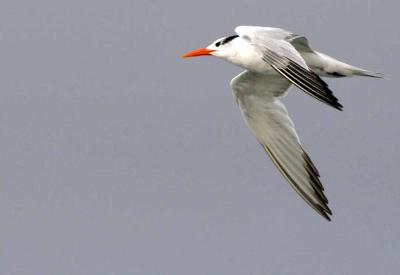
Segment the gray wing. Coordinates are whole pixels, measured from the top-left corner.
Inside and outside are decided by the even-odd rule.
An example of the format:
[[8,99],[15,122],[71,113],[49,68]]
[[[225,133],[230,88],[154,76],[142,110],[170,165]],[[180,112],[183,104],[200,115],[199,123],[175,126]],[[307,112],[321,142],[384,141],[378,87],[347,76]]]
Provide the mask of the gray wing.
[[332,213],[328,206],[328,201],[323,192],[324,189],[319,179],[319,174],[308,155],[303,149],[301,145],[293,124],[284,105],[279,101],[278,97],[283,95],[291,84],[288,80],[278,74],[262,75],[246,71],[233,78],[231,82],[231,87],[236,98],[245,122],[284,177],[303,199],[322,216],[329,220]]
[[285,38],[285,40],[292,44],[295,49],[303,56],[304,53],[314,53],[314,51],[309,45],[308,39],[306,37],[294,34],[291,35]]
[[301,54],[305,52],[313,53],[314,52],[309,45],[308,39],[305,37],[291,32],[284,29],[271,27],[247,26],[239,26],[234,29],[238,34],[240,33],[244,35],[248,34],[251,36],[267,36],[271,39],[284,40],[292,44],[295,49]]
[[308,44],[307,40],[281,29],[244,26],[239,26],[235,30],[238,34],[246,39],[253,45],[255,50],[259,52],[265,62],[300,89],[317,99],[339,110],[343,107],[325,82],[315,73],[309,68],[301,55],[291,43],[292,42],[300,48],[306,48]]

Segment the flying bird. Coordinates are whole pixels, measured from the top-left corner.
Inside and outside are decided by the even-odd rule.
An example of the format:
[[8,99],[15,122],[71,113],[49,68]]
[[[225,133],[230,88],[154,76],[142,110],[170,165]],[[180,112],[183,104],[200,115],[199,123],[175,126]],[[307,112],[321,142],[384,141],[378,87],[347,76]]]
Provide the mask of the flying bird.
[[221,58],[246,70],[231,80],[230,85],[245,122],[276,166],[285,178],[295,190],[312,208],[329,221],[332,212],[328,206],[328,200],[325,195],[319,172],[303,148],[287,110],[279,99],[286,94],[291,84],[320,101],[338,110],[342,110],[342,106],[338,100],[320,76],[337,78],[342,77],[355,76],[382,77],[382,74],[371,72],[345,63],[312,49],[306,37],[295,34],[280,28],[249,26],[240,26],[235,28],[236,35],[229,36],[218,39],[206,48],[201,48],[185,53],[182,58],[210,55]]

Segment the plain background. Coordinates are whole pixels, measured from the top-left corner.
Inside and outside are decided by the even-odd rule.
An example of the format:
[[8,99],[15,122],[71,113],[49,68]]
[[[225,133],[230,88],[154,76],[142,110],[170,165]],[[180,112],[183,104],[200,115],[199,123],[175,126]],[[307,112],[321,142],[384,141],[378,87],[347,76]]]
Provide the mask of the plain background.
[[[398,68],[400,41],[399,1],[243,1],[239,2],[206,0],[192,2],[151,0],[147,1],[128,0],[40,1],[1,1],[0,21],[0,275],[161,274],[397,274],[400,267],[400,189],[399,180],[400,146]],[[282,27],[308,37],[313,47],[349,63],[389,75],[386,80],[368,78],[326,79],[344,107],[343,113],[328,107],[292,87],[284,101],[294,120],[304,146],[320,170],[334,216],[330,224],[314,212],[288,185],[245,126],[230,91],[229,80],[242,70],[215,58],[180,59],[180,55],[191,49],[208,45],[217,38],[233,34],[236,25],[257,25]]]

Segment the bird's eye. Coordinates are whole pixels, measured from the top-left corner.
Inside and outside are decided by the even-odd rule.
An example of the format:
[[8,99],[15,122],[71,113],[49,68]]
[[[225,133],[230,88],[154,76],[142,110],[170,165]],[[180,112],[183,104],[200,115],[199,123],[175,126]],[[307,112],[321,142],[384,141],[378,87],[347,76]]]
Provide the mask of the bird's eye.
[[221,43],[222,42],[218,42],[214,45],[217,47],[219,47]]

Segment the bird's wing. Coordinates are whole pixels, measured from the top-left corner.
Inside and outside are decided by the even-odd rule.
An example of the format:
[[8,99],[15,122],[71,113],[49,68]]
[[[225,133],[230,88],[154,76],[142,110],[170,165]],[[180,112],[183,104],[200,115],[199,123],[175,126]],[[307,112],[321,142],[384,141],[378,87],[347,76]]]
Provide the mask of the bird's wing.
[[[283,76],[299,88],[310,95],[319,100],[341,111],[342,106],[327,85],[317,74],[310,70],[303,58],[293,45],[289,41],[285,40],[290,33],[284,30],[271,28],[274,29],[269,31],[259,27],[240,26],[235,29],[238,35],[247,40],[261,56],[263,60]],[[306,45],[304,40],[300,39],[296,42],[304,46]]]
[[293,45],[293,46],[301,55],[305,53],[314,53],[314,51],[310,46],[307,38],[306,37],[294,34],[291,35],[285,38],[286,41]]
[[247,71],[245,71],[231,80],[231,87],[236,98],[242,114],[247,125],[285,178],[307,203],[326,219],[330,220],[329,216],[332,212],[327,205],[328,201],[323,192],[324,189],[319,179],[319,174],[308,155],[303,149],[301,145],[293,124],[284,105],[279,101],[278,97],[283,95],[291,84],[288,80],[278,74],[263,75]]
[[285,40],[288,37],[294,36],[292,35],[294,34],[284,29],[272,27],[250,26],[239,26],[235,28],[235,32],[240,36],[244,35],[255,36],[262,35],[267,36],[271,39]]
[[267,36],[271,39],[285,40],[286,41],[293,45],[296,50],[301,53],[304,52],[314,52],[309,45],[308,39],[305,37],[291,32],[281,28],[268,27],[250,26],[239,26],[235,28],[235,32],[239,34],[240,33],[244,35],[255,36]]

